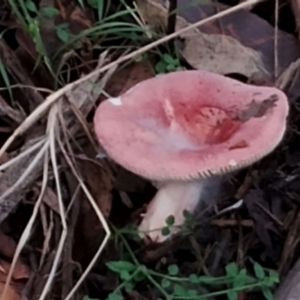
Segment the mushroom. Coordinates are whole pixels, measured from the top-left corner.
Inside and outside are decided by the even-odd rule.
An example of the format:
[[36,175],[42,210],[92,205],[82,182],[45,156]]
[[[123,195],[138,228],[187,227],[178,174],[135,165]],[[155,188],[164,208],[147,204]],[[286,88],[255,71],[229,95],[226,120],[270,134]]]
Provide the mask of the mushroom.
[[[245,84],[227,77],[205,71],[180,71],[151,78],[136,85],[119,97],[107,99],[100,104],[95,113],[94,122],[95,132],[100,143],[112,159],[125,168],[158,184],[158,192],[150,203],[139,227],[142,235],[147,235],[153,242],[163,242],[167,237],[162,234],[160,229],[166,226],[166,219],[173,214],[176,226],[184,223],[184,210],[192,213],[199,202],[204,201],[201,196],[209,178],[243,168],[257,161],[272,151],[278,144],[284,135],[289,107],[285,94],[274,87],[263,87]],[[174,226],[172,234],[178,232],[178,227]]]

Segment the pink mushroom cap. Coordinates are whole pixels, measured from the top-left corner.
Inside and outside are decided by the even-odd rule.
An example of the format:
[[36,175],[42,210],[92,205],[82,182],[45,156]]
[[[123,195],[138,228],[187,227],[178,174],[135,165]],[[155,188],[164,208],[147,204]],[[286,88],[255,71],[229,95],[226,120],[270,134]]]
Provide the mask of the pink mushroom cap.
[[187,180],[208,177],[214,174],[222,174],[248,166],[269,153],[278,145],[284,135],[289,107],[287,99],[284,93],[273,87],[263,87],[245,84],[223,76],[205,71],[178,71],[146,80],[136,85],[118,98],[111,98],[101,103],[96,111],[94,119],[94,128],[99,141],[112,159],[125,168],[148,179],[155,180]]

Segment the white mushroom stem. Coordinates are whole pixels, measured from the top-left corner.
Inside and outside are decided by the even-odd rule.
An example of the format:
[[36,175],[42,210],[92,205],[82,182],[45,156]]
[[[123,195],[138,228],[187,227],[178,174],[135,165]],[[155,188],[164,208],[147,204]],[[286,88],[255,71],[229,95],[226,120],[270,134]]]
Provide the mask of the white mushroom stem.
[[[183,213],[186,210],[192,213],[195,209],[202,198],[201,196],[206,185],[206,180],[194,180],[192,181],[173,181],[163,182],[160,186],[158,191],[153,199],[148,206],[147,210],[141,223],[139,229],[141,236],[148,236],[152,241],[160,243],[166,240],[171,235],[176,233],[181,229],[177,226],[183,225],[185,220]],[[161,232],[162,228],[166,227],[166,220],[170,215],[174,216],[175,220],[174,226],[170,227],[171,234],[165,237]]]

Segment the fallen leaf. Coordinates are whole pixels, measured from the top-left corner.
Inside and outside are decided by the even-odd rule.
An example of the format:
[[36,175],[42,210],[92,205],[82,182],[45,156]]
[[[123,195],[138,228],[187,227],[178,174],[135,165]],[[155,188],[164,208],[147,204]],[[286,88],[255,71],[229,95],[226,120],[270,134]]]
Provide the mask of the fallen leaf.
[[0,230],[0,254],[10,259],[12,259],[14,255],[16,248],[17,245],[15,241],[9,236],[4,233]]
[[80,163],[80,167],[82,176],[91,194],[94,198],[99,208],[106,218],[108,217],[111,209],[111,197],[112,181],[111,183],[112,176],[108,168],[104,168],[97,164],[93,163],[89,161],[82,160]]
[[58,214],[60,214],[60,211],[57,196],[53,190],[49,187],[46,187],[43,198],[43,202],[47,204],[50,208]]
[[4,164],[5,163],[10,160],[10,156],[6,151],[0,158],[0,165]]
[[129,89],[138,83],[142,81],[150,78],[155,75],[153,70],[144,62],[133,62],[133,63],[123,68],[121,68],[114,73],[108,82],[106,86],[106,91],[109,95],[114,96],[118,96],[124,93]]
[[228,36],[215,34],[214,35],[199,33],[192,35],[192,34],[184,36],[184,45],[181,54],[193,68],[198,69],[205,70],[221,74],[238,73],[254,80],[258,80],[266,77],[267,73],[264,69],[263,63],[260,54],[250,48],[244,47],[236,40]]
[[[179,36],[182,41],[177,41],[175,44],[179,53],[193,68],[205,70],[221,74],[237,73],[256,80],[261,80],[269,75],[264,66],[260,53],[250,48],[244,46],[237,40],[231,37],[221,34],[206,34],[195,28]],[[165,30],[167,22],[167,10],[163,5],[152,0],[137,0],[138,7],[143,18],[152,30],[155,30],[163,28]],[[184,28],[191,24],[183,18],[177,15],[176,26],[176,30]],[[152,17],[156,14],[156,18]]]
[[264,116],[269,109],[274,107],[275,105],[276,107],[276,102],[278,99],[277,95],[273,94],[269,98],[264,100],[260,102],[257,102],[254,100],[248,105],[246,109],[243,110],[238,112],[237,119],[242,122],[245,122],[252,118],[259,118]]
[[[16,292],[15,291],[11,285],[9,285],[7,290],[5,300],[21,300],[21,296]],[[0,282],[0,294],[1,296],[4,290],[5,283]]]
[[[30,270],[28,266],[19,259],[20,260],[17,260],[15,267],[13,271],[12,278],[14,280],[28,279],[30,275]],[[5,282],[6,280],[7,275],[11,266],[11,264],[5,260],[0,258],[0,281]]]
[[[203,24],[200,28],[201,32],[208,34],[221,34],[232,37],[237,40],[246,47],[249,47],[261,54],[264,66],[270,74],[274,74],[274,56],[277,52],[278,58],[278,71],[280,75],[293,61],[299,58],[299,50],[298,41],[295,35],[279,29],[278,32],[278,46],[276,53],[274,47],[274,27],[265,20],[253,13],[245,9],[242,9],[214,21]],[[188,22],[193,23],[199,20],[204,19],[213,15],[218,11],[221,11],[228,8],[229,6],[211,1],[207,1],[196,4],[191,7],[189,0],[178,0],[178,5],[181,16]]]

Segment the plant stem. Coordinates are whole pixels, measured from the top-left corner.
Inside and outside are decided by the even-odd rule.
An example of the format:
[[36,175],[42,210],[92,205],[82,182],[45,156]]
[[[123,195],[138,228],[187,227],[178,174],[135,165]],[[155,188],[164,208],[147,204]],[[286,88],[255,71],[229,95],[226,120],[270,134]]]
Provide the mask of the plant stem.
[[258,283],[246,285],[244,286],[233,288],[225,290],[213,292],[197,296],[185,296],[173,296],[172,300],[180,299],[181,300],[198,300],[205,299],[209,297],[218,296],[226,294],[230,291],[238,292],[240,291],[251,290],[257,287],[261,286],[261,282],[258,282]]
[[167,29],[166,33],[167,35],[171,34],[175,32],[176,22],[176,20],[177,14],[175,10],[177,9],[177,0],[170,0],[169,8],[168,13],[168,18]]
[[165,298],[167,300],[171,300],[174,298],[172,297],[157,283],[151,275],[147,269],[147,272],[143,272],[144,274],[147,278],[161,293]]

